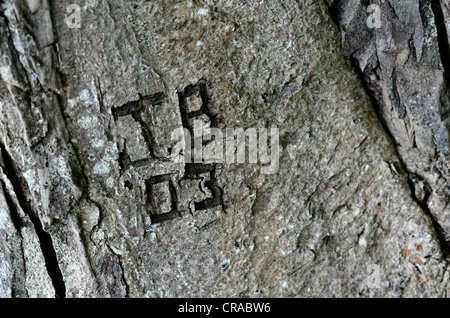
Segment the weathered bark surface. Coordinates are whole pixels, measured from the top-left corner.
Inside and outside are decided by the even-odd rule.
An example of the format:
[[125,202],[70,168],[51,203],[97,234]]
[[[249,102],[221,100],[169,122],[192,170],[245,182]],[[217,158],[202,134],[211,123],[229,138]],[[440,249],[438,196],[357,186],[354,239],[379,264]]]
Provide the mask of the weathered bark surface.
[[353,59],[365,83],[383,122],[393,138],[401,160],[408,173],[408,177],[414,197],[432,217],[445,252],[449,254],[450,228],[450,199],[449,156],[450,104],[448,87],[450,54],[449,47],[450,6],[447,0],[423,1],[373,1],[380,9],[381,26],[372,29],[364,21],[367,17],[366,11],[369,1],[351,1],[343,0],[335,2],[333,9],[336,19],[341,29],[343,54]]
[[[4,0],[0,8],[0,297],[121,297],[188,296],[312,297],[317,296],[447,296],[448,287],[449,192],[448,83],[448,2],[380,0],[383,24],[379,29],[366,28],[367,4],[359,1],[166,1],[72,1],[81,7],[81,28],[69,28],[65,22],[67,2],[40,0]],[[169,134],[178,127],[189,127],[188,112],[203,105],[203,119],[220,128],[279,127],[280,137],[280,161],[277,173],[263,175],[260,164],[237,164],[190,165],[169,161],[174,144]],[[361,77],[344,56],[352,58]]]

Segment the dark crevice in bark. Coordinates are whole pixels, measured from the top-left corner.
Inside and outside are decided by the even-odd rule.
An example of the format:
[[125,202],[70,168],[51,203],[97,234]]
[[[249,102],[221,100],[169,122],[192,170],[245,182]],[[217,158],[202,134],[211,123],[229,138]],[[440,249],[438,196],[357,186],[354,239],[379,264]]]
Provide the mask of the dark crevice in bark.
[[431,193],[431,189],[425,191],[425,196],[422,200],[417,197],[415,189],[415,184],[412,178],[421,178],[415,174],[409,173],[408,180],[408,184],[411,190],[412,196],[415,201],[421,208],[429,218],[431,221],[438,241],[444,258],[447,259],[450,255],[450,242],[447,241],[445,237],[444,231],[436,219],[431,212],[429,208],[427,203]]
[[[437,30],[437,37],[438,41],[441,60],[444,68],[446,83],[447,85],[450,78],[450,49],[449,45],[450,45],[446,27],[446,22],[444,18],[443,10],[439,0],[432,0],[432,5],[431,5],[435,19],[435,23]],[[448,87],[446,84],[446,90]]]
[[22,175],[20,170],[10,156],[5,147],[1,142],[0,145],[0,152],[2,167],[6,176],[10,181],[13,187],[14,193],[16,194],[18,202],[22,210],[30,219],[34,226],[35,230],[40,242],[40,246],[44,257],[46,267],[49,275],[52,281],[53,286],[55,290],[55,296],[58,298],[65,298],[66,294],[66,289],[62,273],[59,267],[56,252],[54,248],[52,239],[49,233],[45,231],[41,222],[34,208],[30,199],[30,192],[26,181]]
[[[359,68],[358,63],[354,58],[350,58],[351,60],[352,66],[358,77],[360,82],[362,85],[366,93],[366,96],[368,96],[371,103],[372,107],[375,111],[379,120],[385,131],[396,146],[397,146],[394,136],[391,133],[388,127],[388,125],[385,119],[382,115],[380,111],[381,108],[378,101],[375,97],[366,80],[363,71]],[[403,161],[402,166],[406,172],[407,170],[404,166]],[[400,156],[397,151],[398,156]],[[400,161],[402,161],[401,159],[400,157]]]
[[326,6],[328,9],[329,10],[331,11],[332,7],[331,6],[328,2],[327,0],[323,0],[323,2]]

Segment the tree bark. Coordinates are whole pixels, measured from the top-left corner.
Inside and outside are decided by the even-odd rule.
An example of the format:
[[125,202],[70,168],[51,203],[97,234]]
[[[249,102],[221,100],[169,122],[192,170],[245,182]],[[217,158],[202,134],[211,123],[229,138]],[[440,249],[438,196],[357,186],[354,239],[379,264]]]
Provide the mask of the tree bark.
[[[3,0],[0,9],[0,297],[446,297],[449,286],[448,259],[450,251],[449,96],[448,89],[450,12],[448,1],[379,0],[273,1],[138,1],[74,0],[70,3],[44,0]],[[172,135],[180,127],[195,135],[194,118],[225,133],[227,128],[279,129],[279,165],[271,172],[259,153],[257,164],[247,155],[244,163],[175,161],[172,154],[182,156]],[[367,20],[378,11],[381,24],[374,28]],[[213,139],[202,148],[218,143]]]

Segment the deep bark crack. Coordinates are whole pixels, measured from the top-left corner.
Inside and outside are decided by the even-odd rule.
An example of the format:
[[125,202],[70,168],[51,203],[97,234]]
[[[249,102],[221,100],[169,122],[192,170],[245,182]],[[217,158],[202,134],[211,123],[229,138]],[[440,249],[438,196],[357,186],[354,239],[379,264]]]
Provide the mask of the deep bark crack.
[[437,31],[437,37],[439,46],[439,50],[442,64],[443,64],[446,83],[445,86],[448,90],[448,82],[450,79],[450,47],[449,38],[447,33],[446,24],[442,7],[439,0],[432,0],[431,5],[432,9],[435,19],[435,23]]
[[[415,201],[429,218],[432,224],[438,241],[440,246],[440,248],[444,258],[445,259],[449,258],[450,254],[450,242],[447,241],[445,237],[445,233],[441,226],[437,220],[433,215],[428,206],[428,201],[430,194],[428,191],[425,195],[425,199],[421,200],[416,196],[415,191],[415,186],[412,180],[412,176],[418,176],[410,173],[408,179],[408,184],[411,190],[412,197]],[[407,171],[405,166],[402,162],[404,170]]]
[[66,298],[66,289],[62,273],[59,267],[57,256],[54,248],[52,239],[49,233],[44,230],[42,223],[32,204],[30,197],[30,192],[26,181],[17,165],[6,150],[5,146],[0,142],[0,154],[2,167],[6,176],[11,182],[19,204],[24,213],[28,216],[33,224],[39,240],[47,271],[52,281],[53,286],[55,290],[55,298]]

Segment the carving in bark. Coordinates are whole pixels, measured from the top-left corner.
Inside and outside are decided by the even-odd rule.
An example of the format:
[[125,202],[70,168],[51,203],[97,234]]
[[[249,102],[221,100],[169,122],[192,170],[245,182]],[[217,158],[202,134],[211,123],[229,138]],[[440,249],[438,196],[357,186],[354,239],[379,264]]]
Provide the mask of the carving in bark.
[[[441,297],[448,294],[449,184],[448,1],[375,1],[270,1],[74,0],[70,2],[42,0],[2,0],[0,6],[0,297],[352,297]],[[214,128],[278,128],[280,136],[279,168],[274,174],[263,174],[258,164],[181,163],[169,160],[176,143],[170,133],[181,127],[193,132],[193,117]],[[373,30],[366,25],[368,4],[380,6],[382,27]],[[67,22],[69,4],[79,9],[80,24]],[[351,57],[360,77],[345,57]]]

